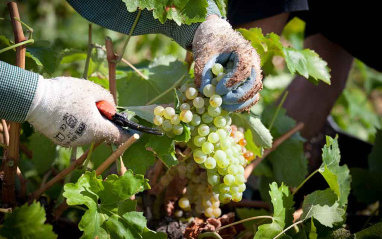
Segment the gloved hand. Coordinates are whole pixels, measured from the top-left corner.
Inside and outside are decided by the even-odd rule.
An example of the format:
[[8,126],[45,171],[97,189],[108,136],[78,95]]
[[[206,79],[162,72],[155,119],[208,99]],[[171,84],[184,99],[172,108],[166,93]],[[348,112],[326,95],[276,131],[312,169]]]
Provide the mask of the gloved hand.
[[195,83],[201,92],[206,84],[210,84],[213,77],[212,70],[212,66],[216,63],[222,64],[228,71],[226,75],[220,80],[216,86],[216,93],[222,96],[223,101],[222,108],[229,111],[234,111],[238,112],[247,110],[259,100],[259,96],[258,92],[262,89],[262,79],[259,56],[249,41],[245,40],[239,33],[234,31],[228,22],[219,18],[214,18],[205,21],[200,25],[195,34],[193,41],[193,47],[195,62]]
[[67,147],[89,144],[94,141],[99,142],[105,140],[109,142],[120,144],[124,142],[129,136],[128,131],[118,127],[101,115],[96,106],[96,102],[103,100],[110,102],[115,105],[112,95],[106,90],[100,86],[87,80],[68,77],[59,77],[52,79],[44,79],[40,76],[34,99],[28,113],[26,120],[33,125],[35,129],[50,139],[56,144]]

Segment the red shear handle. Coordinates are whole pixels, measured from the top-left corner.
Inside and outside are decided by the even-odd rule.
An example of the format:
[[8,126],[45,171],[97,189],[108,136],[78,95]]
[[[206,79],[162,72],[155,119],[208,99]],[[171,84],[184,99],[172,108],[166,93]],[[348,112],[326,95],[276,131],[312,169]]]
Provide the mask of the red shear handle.
[[96,106],[100,112],[103,116],[110,120],[113,120],[113,117],[116,113],[116,109],[114,105],[106,101],[102,100],[103,101],[96,102]]

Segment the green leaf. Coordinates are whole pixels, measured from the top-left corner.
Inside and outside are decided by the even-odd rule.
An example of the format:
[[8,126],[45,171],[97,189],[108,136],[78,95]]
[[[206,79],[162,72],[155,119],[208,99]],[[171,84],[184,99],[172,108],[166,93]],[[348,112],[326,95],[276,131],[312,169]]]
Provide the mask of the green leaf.
[[53,74],[58,64],[58,53],[54,49],[50,47],[50,45],[49,41],[35,41],[34,44],[28,45],[27,48],[27,52],[29,52],[33,57],[38,59],[40,61],[44,68],[43,69],[46,73],[51,74]]
[[311,219],[311,225],[309,235],[309,239],[317,239],[318,235],[317,234],[317,230],[314,224],[313,217]]
[[226,17],[226,4],[225,0],[214,0],[214,1],[218,7],[222,16],[225,17]]
[[261,157],[263,153],[263,148],[258,146],[254,143],[252,139],[253,139],[253,135],[251,130],[247,129],[244,135],[247,142],[246,149],[252,151],[254,155],[254,157],[259,156],[257,157]]
[[256,145],[260,147],[269,148],[273,147],[272,146],[272,136],[269,131],[263,124],[260,120],[260,119],[250,114],[243,113],[237,114],[239,113],[235,113],[231,115],[233,121],[237,126],[241,126],[252,131],[253,140]]
[[52,142],[52,141],[47,138],[39,133],[35,132],[30,138],[30,140],[28,144],[28,148],[32,149],[32,157],[33,155],[32,161],[35,166],[38,173],[40,174],[44,174],[51,166],[55,159],[56,151],[56,147]]
[[162,162],[169,168],[178,164],[177,158],[175,157],[174,153],[170,154],[167,154],[159,157]]
[[44,224],[46,220],[46,216],[44,208],[38,202],[33,202],[29,205],[25,204],[20,207],[14,208],[12,213],[4,215],[6,216],[0,228],[0,236],[10,239],[16,238],[14,239],[45,238],[43,239],[57,238],[57,235],[53,231],[52,225]]
[[63,195],[67,198],[68,205],[87,205],[87,209],[79,224],[79,229],[84,232],[82,238],[140,238],[145,227],[146,221],[142,214],[134,211],[130,212],[122,212],[125,214],[118,214],[123,211],[118,209],[121,203],[126,209],[126,205],[124,202],[128,201],[131,196],[146,189],[150,188],[147,180],[141,175],[133,175],[132,171],[128,170],[125,174],[119,177],[116,175],[109,175],[104,182],[101,176],[96,176],[95,171],[87,172],[78,179],[77,183],[69,183],[64,186],[64,191]]
[[159,20],[162,24],[166,22],[167,19],[175,21],[180,26],[182,23],[189,24],[205,20],[208,5],[207,0],[193,0],[173,1],[167,0],[163,1],[145,0],[122,0],[125,2],[128,12],[136,12],[137,8],[142,9],[152,10],[154,18]]
[[321,80],[330,85],[330,78],[329,69],[326,62],[319,57],[320,56],[310,49],[305,49],[301,50],[283,46],[280,41],[280,37],[273,33],[268,34],[264,36],[260,28],[253,28],[249,30],[243,29],[239,29],[239,31],[247,40],[251,41],[252,45],[257,51],[261,57],[261,63],[264,70],[269,73],[273,73],[274,72],[272,60],[274,56],[279,56],[284,57],[286,63],[289,70],[292,74],[297,73],[308,79],[311,79],[315,81]]
[[339,206],[342,207],[347,204],[348,196],[350,192],[350,188],[351,178],[347,165],[339,166],[340,158],[340,153],[337,139],[334,139],[329,136],[326,136],[326,144],[321,151],[323,151],[322,156],[323,162],[319,169],[319,171],[323,176],[332,190],[336,193],[339,199]]
[[301,217],[304,220],[312,217],[317,220],[323,225],[332,228],[334,223],[338,223],[343,221],[342,215],[344,215],[345,211],[339,207],[337,200],[337,196],[331,189],[327,189],[322,191],[316,191],[308,195],[305,199],[303,203],[303,213]]
[[[124,106],[142,106],[149,102],[157,96],[172,87],[175,82],[183,75],[187,74],[187,66],[182,62],[176,60],[175,58],[166,56],[158,58],[147,68],[149,80],[144,79],[142,78],[134,72],[127,72],[127,76],[117,80],[118,104]],[[155,102],[157,104],[169,104],[174,102],[172,91]]]
[[[282,232],[284,228],[292,223],[293,217],[292,212],[293,214],[293,203],[294,205],[293,197],[290,193],[288,187],[283,184],[278,188],[277,183],[273,182],[270,186],[271,191],[269,192],[274,211],[272,223],[268,224],[261,225],[255,235],[254,239],[267,238],[272,238]],[[283,238],[290,238],[288,235]]]
[[144,230],[144,233],[142,235],[142,239],[167,239],[167,235],[165,233],[161,232],[157,232],[153,231],[146,227]]
[[[270,213],[263,209],[244,208],[236,208],[236,214],[240,219],[241,220],[249,218],[258,216],[269,215],[269,214]],[[257,226],[261,225],[267,222],[266,220],[256,220],[258,221],[252,220],[254,221],[248,221],[243,223],[243,224],[246,228],[247,229],[253,229],[254,227],[255,222]]]
[[145,174],[148,168],[154,164],[155,157],[154,156],[153,152],[149,151],[146,149],[146,145],[151,137],[151,135],[144,134],[140,139],[126,150],[123,156],[123,161],[127,168],[131,169],[132,170],[136,173],[143,174]]
[[382,234],[382,222],[380,222],[372,226],[354,234],[354,239],[380,239]]
[[138,116],[143,119],[153,124],[154,112],[154,108],[158,106],[159,105],[150,105],[146,106],[135,106],[123,107],[126,109],[133,112]]
[[161,156],[173,153],[174,151],[175,153],[175,142],[173,139],[169,138],[166,136],[158,136],[152,135],[146,145],[147,148],[151,148],[158,156]]

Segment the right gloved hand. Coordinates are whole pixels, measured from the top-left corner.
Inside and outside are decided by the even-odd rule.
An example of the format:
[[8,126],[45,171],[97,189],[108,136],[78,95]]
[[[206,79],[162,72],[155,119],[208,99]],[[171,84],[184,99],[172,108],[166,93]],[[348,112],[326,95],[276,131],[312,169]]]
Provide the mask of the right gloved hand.
[[66,147],[70,147],[88,144],[105,140],[112,143],[120,144],[124,142],[128,139],[129,135],[128,131],[118,127],[101,115],[96,106],[96,102],[103,100],[107,101],[115,105],[113,97],[107,90],[92,82],[82,79],[67,77],[59,77],[52,79],[44,79],[40,76],[34,99],[28,113],[26,120],[33,125],[35,129],[50,139],[56,144]]

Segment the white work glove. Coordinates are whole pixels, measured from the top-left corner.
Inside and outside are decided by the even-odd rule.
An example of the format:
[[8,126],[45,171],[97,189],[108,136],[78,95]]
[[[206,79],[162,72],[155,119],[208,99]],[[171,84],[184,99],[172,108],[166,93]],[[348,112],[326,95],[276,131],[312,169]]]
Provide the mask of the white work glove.
[[118,127],[101,115],[96,106],[97,101],[105,100],[115,105],[113,97],[107,90],[96,84],[87,80],[68,77],[59,77],[52,79],[45,79],[40,76],[34,99],[28,113],[26,120],[33,125],[35,129],[50,139],[56,144],[67,147],[71,147],[88,144],[105,140],[109,142],[119,144],[124,142],[129,136],[128,132]]
[[262,79],[260,63],[260,57],[249,41],[245,40],[240,33],[234,31],[229,23],[225,20],[216,17],[205,21],[198,28],[194,36],[193,43],[193,49],[195,61],[195,83],[201,92],[206,84],[210,84],[213,77],[212,70],[212,66],[216,63],[222,64],[227,70],[226,75],[220,80],[216,86],[216,93],[222,96],[223,101],[222,108],[229,111],[235,111],[237,112],[247,110],[259,100],[259,96],[258,92],[262,90]]

